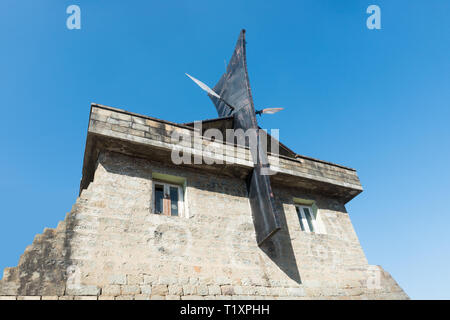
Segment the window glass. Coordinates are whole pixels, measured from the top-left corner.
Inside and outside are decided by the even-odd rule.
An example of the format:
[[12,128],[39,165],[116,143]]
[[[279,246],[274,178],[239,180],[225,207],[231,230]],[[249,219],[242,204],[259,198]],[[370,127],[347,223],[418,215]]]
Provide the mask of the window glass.
[[301,228],[302,231],[305,231],[305,228],[303,224],[302,217],[300,210],[300,208],[296,206],[297,213]]
[[171,209],[171,215],[174,216],[178,216],[178,188],[176,187],[170,187],[170,191]]
[[313,223],[311,215],[309,208],[305,207],[303,208],[304,212],[309,228],[311,232],[315,232],[314,231]]
[[159,214],[163,212],[163,206],[164,190],[164,186],[162,185],[155,185],[155,213],[157,213]]

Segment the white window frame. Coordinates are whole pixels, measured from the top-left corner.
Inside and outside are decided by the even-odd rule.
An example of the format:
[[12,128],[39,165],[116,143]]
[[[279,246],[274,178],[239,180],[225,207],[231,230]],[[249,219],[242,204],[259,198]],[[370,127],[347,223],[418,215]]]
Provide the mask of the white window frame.
[[[156,192],[155,191],[156,185],[162,185],[164,190],[164,194],[169,193],[170,195],[170,187],[175,187],[178,191],[178,217],[184,217],[185,215],[184,204],[184,190],[183,186],[169,183],[157,180],[153,180],[152,197],[152,203],[151,207],[152,209],[152,213],[161,215],[165,215],[162,213],[158,213],[156,212],[155,201],[155,196]],[[169,215],[172,217],[177,217],[177,216]]]
[[[318,229],[318,225],[316,221],[316,217],[314,215],[312,206],[305,205],[295,204],[297,215],[300,213],[301,224],[300,229],[302,224],[304,228],[302,231],[310,233],[318,233],[319,227]],[[311,220],[312,225],[314,230],[311,231],[305,214],[304,211],[305,208],[308,209]]]

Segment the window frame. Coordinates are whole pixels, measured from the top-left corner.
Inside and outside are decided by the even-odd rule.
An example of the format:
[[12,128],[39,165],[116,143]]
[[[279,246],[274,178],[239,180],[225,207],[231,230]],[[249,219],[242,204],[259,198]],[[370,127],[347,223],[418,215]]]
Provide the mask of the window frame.
[[[159,180],[153,179],[152,184],[152,204],[151,202],[152,213],[169,217],[185,217],[184,202],[185,204],[184,197],[184,187],[181,185],[166,182]],[[173,187],[177,188],[178,194],[178,199],[177,203],[178,207],[178,215],[171,215],[173,214],[168,215],[163,212],[159,213],[156,212],[156,202],[155,204],[156,196],[155,198],[156,192],[156,185],[162,185],[163,187],[163,192],[164,194],[169,193],[170,196],[170,188]]]
[[[318,233],[319,228],[317,222],[316,223],[316,218],[313,213],[313,209],[311,205],[297,204],[295,204],[296,209],[298,218],[299,218],[300,226],[301,231],[311,233]],[[304,211],[305,207],[307,209],[310,217],[313,230],[311,230],[309,223]]]

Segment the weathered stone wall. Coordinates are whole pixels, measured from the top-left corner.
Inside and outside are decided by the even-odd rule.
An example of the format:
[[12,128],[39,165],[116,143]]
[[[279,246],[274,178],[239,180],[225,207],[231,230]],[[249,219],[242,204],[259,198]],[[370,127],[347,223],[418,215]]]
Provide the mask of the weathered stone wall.
[[[55,229],[46,229],[42,235],[38,235],[22,256],[17,267],[6,269],[0,284],[0,299],[232,299],[373,299],[397,299],[408,297],[391,277],[379,267],[368,265],[343,203],[299,189],[273,186],[277,203],[282,213],[284,229],[260,249],[256,244],[251,212],[244,181],[236,178],[206,174],[192,170],[114,153],[102,152],[99,157],[93,182],[83,191],[65,220]],[[153,214],[151,210],[152,172],[170,174],[186,178],[186,200],[189,207],[189,217],[171,217]],[[292,197],[314,200],[326,234],[301,232]]]

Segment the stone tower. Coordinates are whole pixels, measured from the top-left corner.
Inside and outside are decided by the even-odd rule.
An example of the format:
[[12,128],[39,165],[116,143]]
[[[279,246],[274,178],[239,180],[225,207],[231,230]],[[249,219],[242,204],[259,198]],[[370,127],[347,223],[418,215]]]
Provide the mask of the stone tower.
[[[261,246],[257,245],[245,180],[253,166],[247,148],[236,145],[226,145],[203,136],[192,124],[178,124],[132,113],[119,109],[93,104],[91,108],[79,197],[71,210],[55,229],[45,229],[25,250],[16,267],[5,269],[0,285],[0,299],[221,299],[225,298],[252,299],[404,299],[408,297],[389,274],[379,266],[369,265],[344,205],[362,191],[356,171],[342,166],[302,156],[292,157],[268,153],[269,161],[276,172],[271,178],[277,208],[281,213],[282,229]],[[218,157],[225,148],[227,157],[232,157],[232,164],[174,164],[170,156],[177,147],[194,156],[197,151],[191,143],[178,143],[171,138],[174,131],[188,138],[198,134],[200,144],[217,151],[209,154],[210,158]],[[203,121],[203,126],[224,129],[233,125],[229,117]]]

